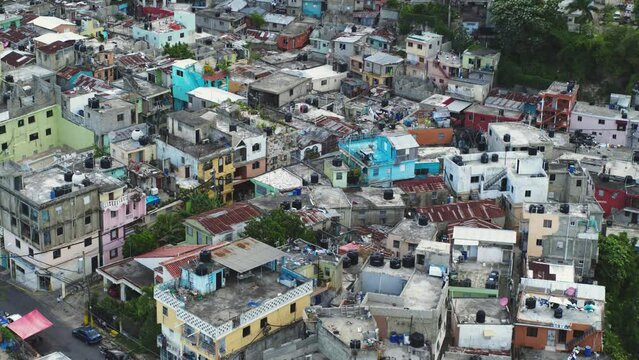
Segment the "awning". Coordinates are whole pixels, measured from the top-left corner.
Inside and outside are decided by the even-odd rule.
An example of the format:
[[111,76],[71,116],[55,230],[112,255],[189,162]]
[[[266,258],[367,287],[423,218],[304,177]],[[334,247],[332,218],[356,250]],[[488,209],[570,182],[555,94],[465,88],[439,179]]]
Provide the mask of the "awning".
[[27,314],[21,318],[12,323],[8,325],[8,328],[14,332],[17,336],[24,340],[54,325],[46,318],[36,309]]

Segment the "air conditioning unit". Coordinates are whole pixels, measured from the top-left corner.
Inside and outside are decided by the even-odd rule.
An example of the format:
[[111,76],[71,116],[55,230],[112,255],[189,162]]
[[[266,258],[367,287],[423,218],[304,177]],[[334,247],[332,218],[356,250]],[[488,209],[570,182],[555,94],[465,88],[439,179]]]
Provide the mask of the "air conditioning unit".
[[201,142],[203,144],[208,144],[210,141],[210,139],[206,138],[204,139],[202,139]]

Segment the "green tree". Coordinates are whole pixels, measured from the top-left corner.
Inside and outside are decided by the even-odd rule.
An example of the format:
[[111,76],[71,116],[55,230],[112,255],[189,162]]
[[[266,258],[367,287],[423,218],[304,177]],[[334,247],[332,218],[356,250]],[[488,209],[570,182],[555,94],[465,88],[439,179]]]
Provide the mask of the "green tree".
[[[399,16],[399,30],[400,34],[408,34],[415,29],[424,25],[426,25],[436,33],[448,36],[450,32],[447,25],[448,17],[448,8],[442,4],[436,3],[429,3],[425,4],[403,4],[400,9]],[[457,14],[452,14],[450,18],[456,18]]]
[[248,19],[249,17],[250,22],[254,28],[259,29],[263,27],[266,22],[263,16],[259,14],[254,12],[254,13],[249,14]]
[[461,25],[451,31],[450,40],[453,51],[457,54],[461,53],[473,45],[473,40],[472,38]]
[[177,244],[184,241],[185,234],[184,229],[183,218],[181,214],[177,212],[169,212],[167,213],[158,215],[156,221],[151,228],[151,232],[159,244]]
[[313,243],[315,239],[314,233],[305,227],[300,218],[293,213],[287,212],[281,209],[275,209],[260,217],[250,220],[247,224],[244,231],[244,236],[252,237],[260,241],[275,247],[280,246],[285,244],[286,240],[300,238]]
[[125,258],[142,254],[157,248],[157,243],[156,238],[152,232],[146,228],[142,230],[134,233],[127,236],[123,248],[123,254]]
[[593,14],[599,10],[594,6],[594,2],[591,0],[574,0],[565,8],[570,12],[579,11],[583,14],[579,15],[576,20],[578,24],[585,24],[594,21]]
[[223,206],[223,202],[222,202],[220,197],[210,198],[206,192],[196,191],[191,194],[187,200],[187,208],[186,215],[198,214],[203,212],[217,208]]
[[188,44],[180,42],[173,45],[165,44],[164,49],[164,54],[169,56],[175,59],[184,59],[195,58],[195,53],[193,52]]

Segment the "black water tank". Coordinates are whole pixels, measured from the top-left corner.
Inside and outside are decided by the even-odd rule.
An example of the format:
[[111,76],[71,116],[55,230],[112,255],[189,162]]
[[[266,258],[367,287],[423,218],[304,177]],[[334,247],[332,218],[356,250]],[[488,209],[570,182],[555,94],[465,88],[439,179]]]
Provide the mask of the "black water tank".
[[632,176],[626,176],[624,180],[624,183],[627,185],[634,185],[635,183],[635,182]]
[[91,104],[90,102],[91,108],[95,109],[99,108],[100,104],[100,102],[98,98],[92,98],[92,100]]
[[424,347],[425,341],[424,335],[421,333],[415,332],[411,334],[410,334],[409,338],[410,346],[414,348],[419,348]]
[[208,269],[207,265],[203,264],[199,264],[196,268],[195,270],[195,274],[199,276],[204,276],[208,274]]
[[491,156],[491,161],[493,162],[497,162],[499,159],[499,155],[495,153],[494,152]]
[[271,136],[273,132],[273,129],[271,127],[267,127],[265,128],[264,129],[265,134],[266,132],[266,136]]
[[391,269],[400,269],[401,267],[401,260],[398,258],[394,258],[390,259],[389,265]]
[[478,310],[476,314],[476,323],[482,324],[485,323],[486,317],[486,315],[485,311],[481,310]]
[[280,208],[283,210],[290,210],[290,208],[291,206],[289,201],[283,201],[282,203],[281,201]]
[[462,280],[462,287],[465,287],[470,288],[472,286],[472,282],[471,279],[466,279]]
[[305,103],[309,105],[312,105],[313,101],[313,98],[309,97],[305,99]]
[[561,319],[563,316],[563,310],[560,306],[559,308],[554,309],[554,318],[559,319]]
[[302,208],[302,201],[300,199],[296,199],[292,202],[291,206],[296,209],[299,210],[303,209]]
[[487,153],[483,153],[481,156],[481,163],[488,163],[490,158],[488,154]]
[[538,205],[537,206],[537,213],[542,214],[546,213],[545,212],[545,208],[544,205],[540,204]]
[[418,225],[420,226],[424,226],[428,225],[428,218],[425,216],[419,216],[418,219]]
[[470,151],[468,147],[462,147],[460,150],[461,154],[469,154],[469,150]]
[[384,257],[381,253],[375,252],[370,257],[370,265],[376,267],[382,267],[384,264]]
[[310,177],[310,183],[313,184],[317,184],[319,181],[319,175],[316,173],[312,173]]
[[570,212],[570,208],[569,204],[561,204],[559,207],[559,211],[562,213],[567,214]]
[[389,100],[387,99],[383,99],[381,103],[382,107],[385,107],[389,105]]
[[90,186],[93,183],[87,178],[86,178],[81,181],[81,184],[86,187]]
[[140,146],[146,146],[149,142],[149,138],[145,135],[146,136],[142,136],[138,139]]
[[112,160],[108,157],[102,157],[100,161],[100,167],[103,169],[107,169],[111,168],[112,164]]
[[300,107],[300,112],[302,113],[306,113],[310,110],[309,109],[308,105],[304,104],[303,103]]
[[94,158],[92,157],[86,157],[84,161],[84,167],[87,168],[93,168],[94,166]]
[[533,156],[537,155],[538,149],[533,147],[532,147],[528,149],[528,155]]
[[482,142],[483,143],[479,143],[477,146],[478,151],[485,151],[487,147],[487,145],[486,144]]
[[335,167],[341,167],[342,165],[342,159],[338,157],[337,157],[332,160],[332,165]]
[[199,259],[200,257],[200,262],[204,263],[208,263],[211,262],[212,258],[211,251],[209,250],[203,250],[200,252]]
[[64,173],[64,181],[67,182],[72,182],[72,178],[74,174],[72,171],[68,171]]
[[350,259],[351,263],[351,264],[355,265],[359,263],[358,262],[359,256],[357,251],[348,251],[346,255]]
[[406,268],[414,268],[415,264],[415,256],[413,255],[404,255],[402,259],[402,266]]
[[533,204],[529,205],[529,213],[537,213],[537,205]]
[[284,118],[285,120],[285,122],[291,122],[292,120],[292,115],[291,113],[287,113]]
[[505,134],[503,137],[503,141],[506,142],[510,142],[511,138],[510,134]]
[[527,297],[525,301],[525,305],[527,309],[535,309],[537,301],[534,297]]
[[342,261],[343,268],[348,268],[352,265],[349,257],[345,256]]
[[390,200],[394,199],[394,194],[392,189],[385,189],[383,192],[383,198],[386,200]]
[[554,138],[555,134],[555,131],[553,130],[548,130],[548,137],[550,138]]

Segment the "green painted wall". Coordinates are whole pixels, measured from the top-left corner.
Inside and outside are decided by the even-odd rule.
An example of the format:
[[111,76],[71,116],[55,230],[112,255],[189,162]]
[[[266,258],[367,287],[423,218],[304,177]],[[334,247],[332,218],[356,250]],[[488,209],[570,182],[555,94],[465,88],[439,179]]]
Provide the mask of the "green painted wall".
[[452,298],[496,298],[498,295],[498,290],[494,289],[473,288],[465,287],[457,287],[449,286],[449,293]]

